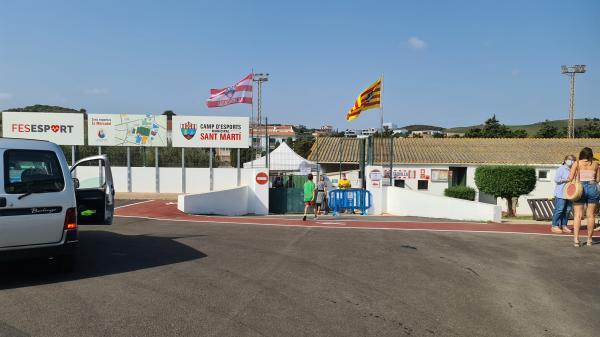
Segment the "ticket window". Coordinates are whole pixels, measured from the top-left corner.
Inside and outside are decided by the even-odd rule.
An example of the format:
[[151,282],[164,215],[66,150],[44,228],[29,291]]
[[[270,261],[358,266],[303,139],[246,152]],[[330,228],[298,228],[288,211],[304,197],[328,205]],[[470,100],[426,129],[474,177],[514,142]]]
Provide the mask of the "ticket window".
[[401,179],[397,179],[395,180],[394,181],[394,186],[396,187],[405,188],[405,180]]
[[428,190],[428,180],[418,180],[418,190]]

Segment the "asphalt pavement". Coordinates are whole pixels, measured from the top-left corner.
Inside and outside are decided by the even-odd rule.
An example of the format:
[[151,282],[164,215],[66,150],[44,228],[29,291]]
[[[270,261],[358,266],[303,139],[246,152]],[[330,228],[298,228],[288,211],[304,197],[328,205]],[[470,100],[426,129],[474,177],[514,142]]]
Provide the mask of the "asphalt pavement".
[[118,217],[114,226],[82,226],[80,256],[75,273],[66,275],[53,272],[52,261],[30,261],[0,265],[0,336],[596,336],[600,335],[600,246],[572,248],[569,237],[532,235],[331,228],[311,228],[179,222]]

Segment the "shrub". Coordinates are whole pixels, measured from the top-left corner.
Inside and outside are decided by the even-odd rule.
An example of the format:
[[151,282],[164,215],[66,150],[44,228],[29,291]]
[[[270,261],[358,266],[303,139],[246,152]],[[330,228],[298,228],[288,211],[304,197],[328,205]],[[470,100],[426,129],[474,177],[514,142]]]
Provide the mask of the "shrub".
[[506,165],[486,165],[477,168],[475,174],[475,182],[477,187],[480,191],[494,196],[503,198],[507,200],[509,217],[515,215],[513,208],[512,199],[531,192],[536,187],[536,177],[535,168],[528,166]]
[[467,186],[453,186],[446,189],[445,188],[444,194],[445,196],[455,198],[473,201],[475,200],[476,191],[472,188]]

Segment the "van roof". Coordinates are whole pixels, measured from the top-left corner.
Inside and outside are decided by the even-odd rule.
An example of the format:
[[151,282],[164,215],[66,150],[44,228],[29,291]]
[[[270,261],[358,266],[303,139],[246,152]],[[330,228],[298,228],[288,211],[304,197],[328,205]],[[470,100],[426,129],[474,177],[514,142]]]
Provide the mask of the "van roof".
[[23,139],[13,138],[6,138],[0,137],[0,149],[17,149],[40,150],[56,150],[60,147],[54,143],[48,141],[42,140]]

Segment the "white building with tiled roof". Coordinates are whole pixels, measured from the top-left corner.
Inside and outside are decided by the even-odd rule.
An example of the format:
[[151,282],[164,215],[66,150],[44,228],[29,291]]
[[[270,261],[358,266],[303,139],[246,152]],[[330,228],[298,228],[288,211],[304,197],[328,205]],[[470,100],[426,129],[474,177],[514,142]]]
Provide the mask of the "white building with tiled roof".
[[[475,171],[479,166],[489,164],[515,164],[535,166],[537,178],[536,188],[528,195],[522,196],[518,201],[518,214],[532,214],[527,204],[527,198],[552,198],[555,185],[553,180],[555,171],[561,164],[565,156],[569,154],[578,155],[582,147],[591,147],[595,153],[600,154],[600,139],[555,139],[523,138],[499,139],[463,138],[394,138],[394,151],[392,169],[394,186],[440,195],[443,195],[446,188],[457,185],[465,185],[476,189],[474,178]],[[359,170],[360,152],[360,139],[346,138],[321,137],[313,146],[307,159],[317,162],[325,172],[350,171]],[[373,142],[372,163],[383,167],[384,177],[383,183],[389,185],[390,163],[390,142],[388,138],[375,138]],[[494,199],[479,192],[477,198],[481,201],[494,202]],[[365,145],[365,162],[369,162],[368,149]],[[357,179],[352,186],[360,186],[361,181]],[[505,202],[501,204],[506,207]]]

